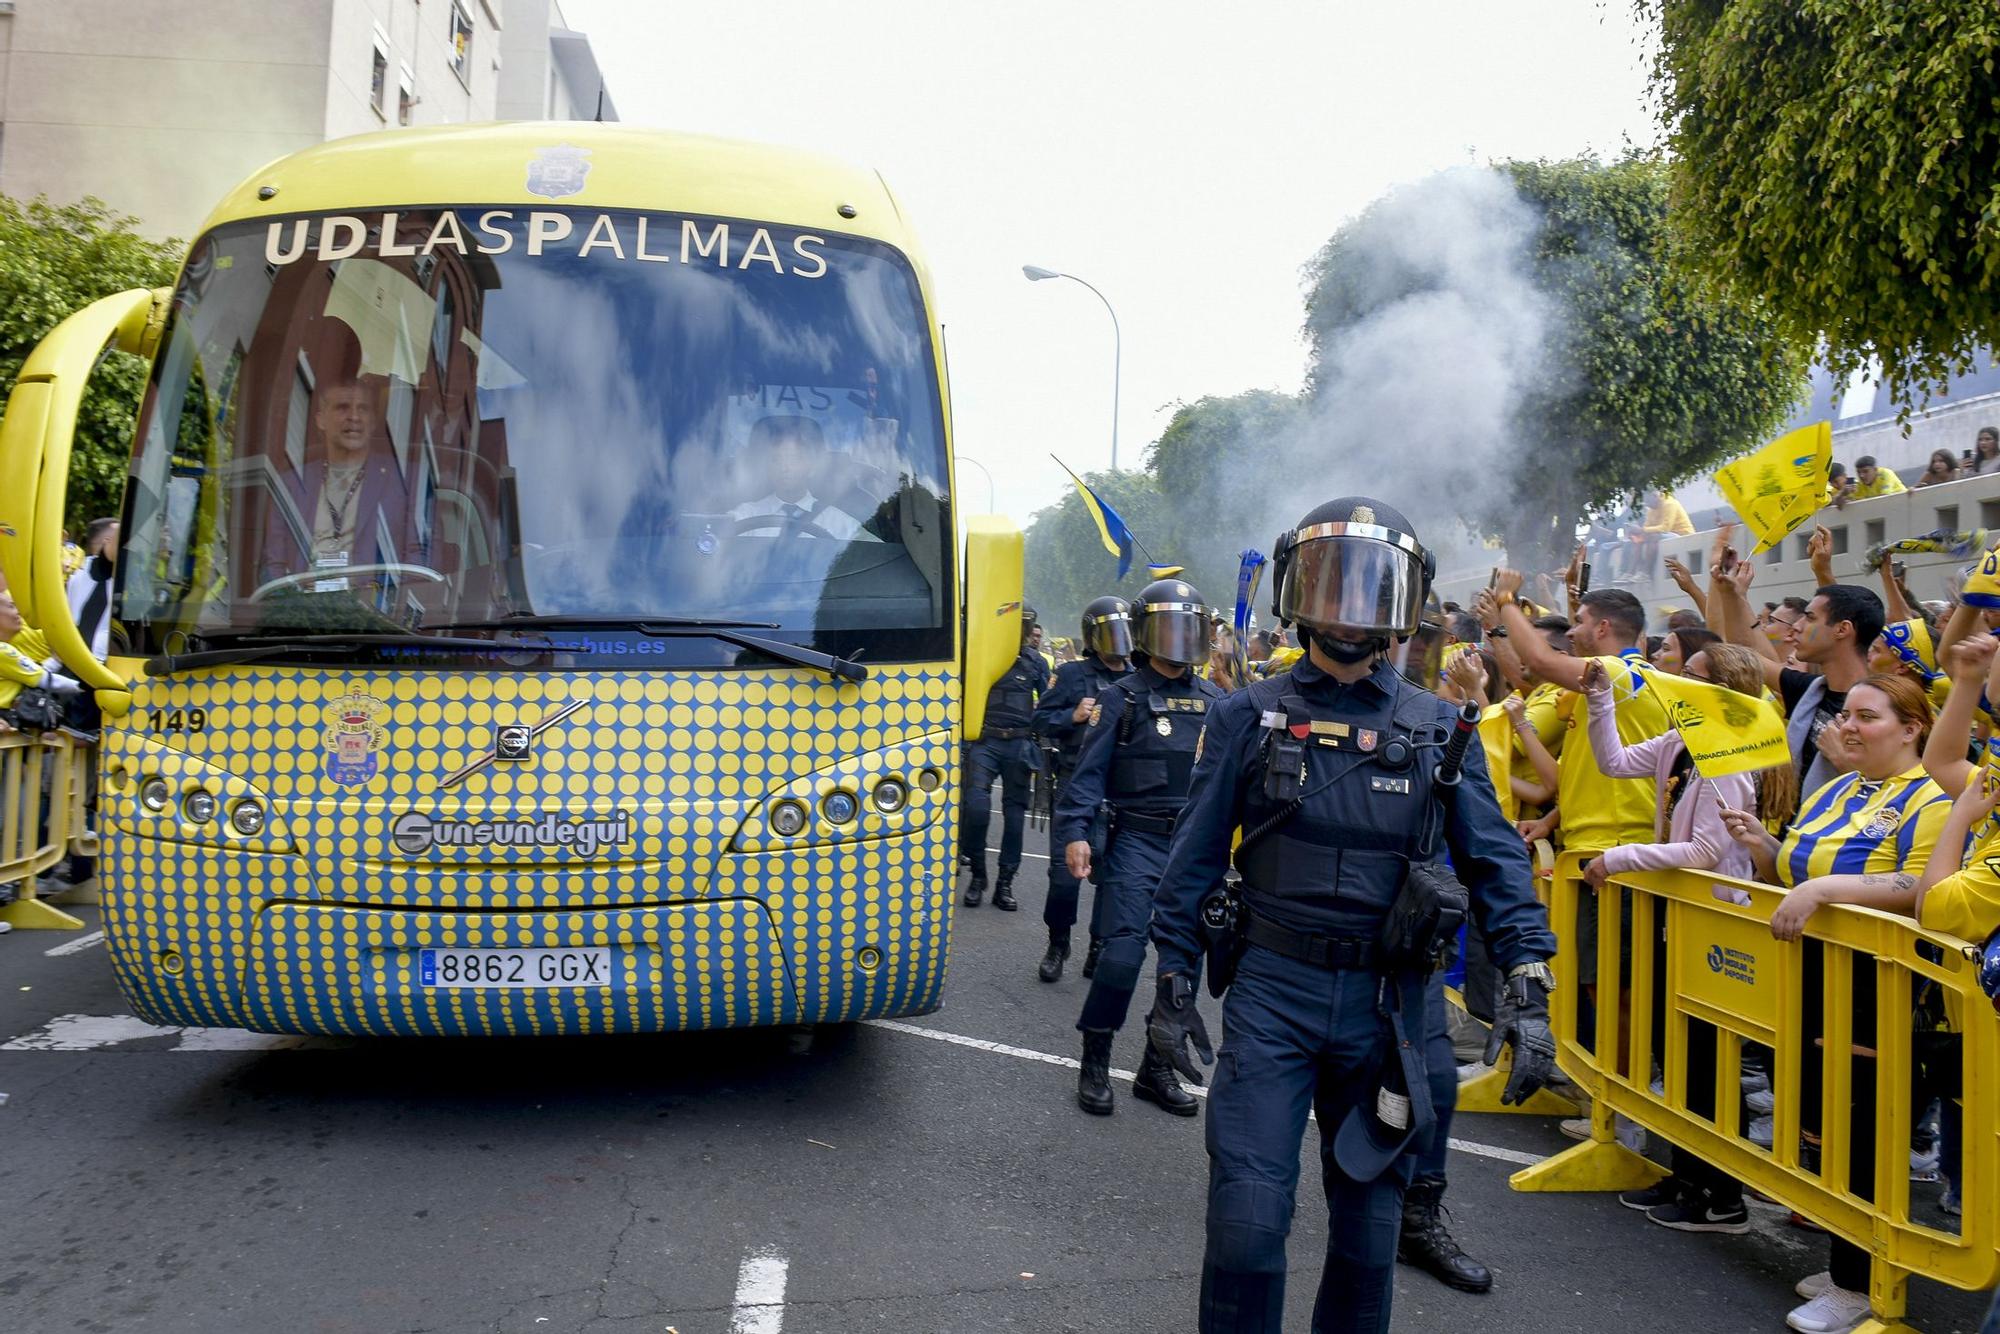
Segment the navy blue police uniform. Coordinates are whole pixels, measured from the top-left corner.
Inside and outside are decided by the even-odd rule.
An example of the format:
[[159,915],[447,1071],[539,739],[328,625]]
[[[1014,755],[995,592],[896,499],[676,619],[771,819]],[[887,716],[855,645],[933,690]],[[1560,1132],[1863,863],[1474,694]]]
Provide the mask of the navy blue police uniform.
[[993,904],[1011,911],[1016,904],[1010,888],[1021,862],[1031,776],[1040,769],[1040,751],[1031,738],[1035,704],[1048,682],[1047,666],[1034,647],[1024,645],[1019,655],[989,691],[980,738],[965,745],[964,786],[961,819],[961,856],[972,868],[964,899],[966,906],[977,906],[986,890],[987,843],[992,809],[991,788],[997,777],[1002,787],[1002,834]]
[[[1059,807],[1062,795],[1073,779],[1088,725],[1073,718],[1076,708],[1085,699],[1104,700],[1111,685],[1131,673],[1131,666],[1113,667],[1095,654],[1058,666],[1053,683],[1034,712],[1033,731],[1056,752],[1052,768],[1057,792],[1051,808]],[[1067,869],[1057,821],[1051,819],[1049,889],[1043,917],[1053,943],[1060,943],[1066,955],[1069,934],[1079,917],[1080,883]],[[1090,932],[1094,948],[1103,935],[1099,914],[1094,911]],[[1086,968],[1086,977],[1094,971],[1094,966]]]
[[[1431,819],[1471,895],[1471,909],[1503,967],[1546,960],[1556,950],[1519,835],[1499,811],[1476,743],[1466,753],[1463,780],[1441,801],[1432,781],[1455,710],[1377,660],[1367,676],[1344,685],[1307,658],[1287,672],[1224,699],[1211,711],[1188,797],[1157,890],[1153,926],[1160,975],[1197,976],[1202,955],[1201,904],[1229,867],[1233,834],[1242,829],[1242,952],[1224,1004],[1224,1035],[1210,1096],[1206,1134],[1211,1166],[1200,1318],[1202,1331],[1277,1331],[1282,1321],[1286,1242],[1294,1208],[1300,1145],[1310,1112],[1317,1112],[1329,1217],[1328,1251],[1312,1322],[1314,1331],[1386,1330],[1402,1199],[1415,1156],[1435,1130],[1426,1047],[1442,1033],[1442,1016],[1428,1013],[1435,990],[1421,974],[1386,972],[1378,941],[1411,862],[1427,854]],[[1296,758],[1297,780],[1266,781],[1272,753]],[[1410,1100],[1406,1114],[1376,1114],[1391,1087]],[[1267,741],[1288,739],[1298,744],[1276,751]]]

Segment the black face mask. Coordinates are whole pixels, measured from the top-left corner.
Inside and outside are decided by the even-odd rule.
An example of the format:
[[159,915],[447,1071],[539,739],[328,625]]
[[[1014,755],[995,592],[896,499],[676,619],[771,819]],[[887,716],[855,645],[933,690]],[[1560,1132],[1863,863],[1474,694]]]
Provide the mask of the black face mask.
[[114,570],[114,562],[107,556],[99,554],[92,557],[89,565],[91,578],[97,582],[104,582],[110,578]]
[[1388,641],[1382,638],[1370,638],[1357,642],[1338,640],[1318,631],[1308,630],[1309,639],[1327,657],[1337,663],[1348,665],[1358,663],[1386,650]]

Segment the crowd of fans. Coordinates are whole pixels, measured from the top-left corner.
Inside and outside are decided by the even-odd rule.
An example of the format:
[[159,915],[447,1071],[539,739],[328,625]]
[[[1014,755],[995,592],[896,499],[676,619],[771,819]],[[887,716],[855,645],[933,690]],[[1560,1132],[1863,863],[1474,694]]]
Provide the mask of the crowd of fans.
[[[1450,653],[1442,694],[1504,709],[1512,739],[1509,765],[1492,776],[1526,839],[1585,854],[1584,880],[1597,891],[1622,872],[1680,867],[1786,889],[1770,929],[1779,940],[1797,940],[1822,905],[1857,904],[1914,918],[1924,926],[1980,943],[2000,930],[2000,877],[1985,861],[2000,834],[2000,745],[1990,747],[2000,690],[2000,579],[1973,565],[1952,603],[1917,604],[1886,557],[1879,571],[1880,591],[1834,579],[1831,536],[1822,527],[1808,541],[1818,587],[1812,598],[1753,603],[1755,563],[1737,558],[1727,526],[1716,534],[1704,588],[1676,561],[1669,570],[1690,602],[1649,635],[1645,608],[1628,589],[1580,587],[1588,546],[1561,576],[1567,615],[1529,605],[1521,573],[1501,568],[1470,608],[1445,611]],[[1789,764],[1712,779],[1698,773],[1637,663],[1643,657],[1654,670],[1773,700],[1786,718]],[[1936,1208],[1949,1216],[1961,1210],[1958,1018],[1921,984],[1911,1018],[1917,1060],[1909,1157],[1913,1180],[1940,1182]],[[1673,1230],[1738,1233],[1750,1226],[1742,1185],[1692,1155],[1676,1151],[1671,1178],[1621,1200]],[[1853,971],[1853,1107],[1846,1187],[1872,1200],[1876,1173],[1874,968],[1865,961]],[[1868,1316],[1868,1252],[1834,1239],[1828,1268],[1801,1281],[1790,1327],[1819,1334],[1852,1329]],[[1752,1142],[1771,1144],[1773,1100],[1769,1049],[1743,1045],[1741,1126]],[[1687,1041],[1690,1110],[1715,1115],[1715,1032],[1695,1023]],[[1801,1122],[1806,1162],[1818,1153],[1821,1043],[1806,1043]],[[1818,943],[1807,943],[1807,1035],[1828,1033],[1821,977],[1833,964]],[[1572,944],[1583,958],[1595,958],[1597,901],[1586,895]],[[1748,904],[1747,889],[1718,883],[1717,897]],[[1618,1137],[1636,1148],[1644,1132],[1621,1123]],[[1863,484],[1889,476],[1862,460]],[[1628,912],[1621,957],[1632,951]],[[1582,1138],[1588,1120],[1564,1124]]]
[[[98,723],[93,696],[62,668],[39,628],[25,624],[12,593],[0,577],[0,734],[63,732],[83,741],[94,741]],[[114,518],[100,518],[87,525],[82,544],[65,537],[63,555],[69,613],[92,652],[102,661],[108,651],[111,583],[118,546],[119,524]],[[20,819],[40,831],[47,830],[53,767],[44,767],[41,791],[24,784],[18,794]],[[44,879],[42,893],[62,892],[88,881],[96,872],[91,858],[71,856],[64,867]],[[22,886],[0,882],[0,905],[14,900]],[[95,810],[95,772],[90,776],[87,808]],[[11,925],[0,920],[0,935],[11,931]]]

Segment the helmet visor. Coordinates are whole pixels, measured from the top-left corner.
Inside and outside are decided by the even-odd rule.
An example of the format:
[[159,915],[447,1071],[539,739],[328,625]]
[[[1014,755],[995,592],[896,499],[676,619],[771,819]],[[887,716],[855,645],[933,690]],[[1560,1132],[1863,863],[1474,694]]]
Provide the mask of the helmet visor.
[[1128,614],[1120,612],[1086,619],[1084,627],[1084,638],[1086,646],[1091,653],[1110,658],[1125,658],[1131,653],[1133,646],[1131,618]]
[[1375,634],[1408,636],[1418,627],[1425,592],[1422,559],[1413,539],[1393,530],[1354,524],[1330,524],[1307,530],[1290,555],[1280,595],[1279,612],[1284,619],[1321,629],[1341,628]]
[[1213,614],[1209,608],[1195,603],[1147,603],[1138,605],[1143,614],[1138,637],[1138,647],[1151,658],[1177,665],[1192,666],[1205,662],[1210,652],[1214,627]]

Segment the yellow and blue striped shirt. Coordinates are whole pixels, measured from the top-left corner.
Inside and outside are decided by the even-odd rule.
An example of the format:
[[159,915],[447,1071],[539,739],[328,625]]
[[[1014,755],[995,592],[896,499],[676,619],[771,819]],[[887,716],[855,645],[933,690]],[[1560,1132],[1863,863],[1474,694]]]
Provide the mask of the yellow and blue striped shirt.
[[1918,765],[1885,781],[1870,781],[1858,773],[1843,774],[1821,787],[1806,800],[1780,847],[1776,868],[1783,883],[1789,887],[1821,875],[1922,871],[1938,839],[1953,800]]

